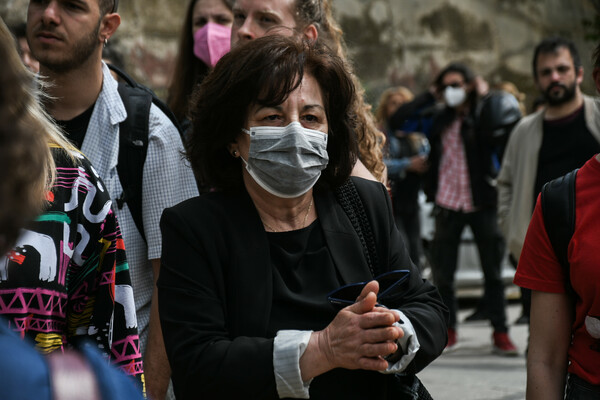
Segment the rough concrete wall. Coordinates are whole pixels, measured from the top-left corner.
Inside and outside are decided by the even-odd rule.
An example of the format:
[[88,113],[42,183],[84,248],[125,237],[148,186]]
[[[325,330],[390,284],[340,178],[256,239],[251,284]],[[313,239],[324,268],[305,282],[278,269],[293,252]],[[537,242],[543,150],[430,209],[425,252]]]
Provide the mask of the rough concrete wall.
[[[532,98],[536,93],[531,76],[531,58],[534,46],[543,37],[552,34],[561,34],[574,40],[579,48],[586,72],[584,91],[594,93],[590,72],[590,57],[595,43],[584,40],[585,34],[583,20],[596,14],[592,0],[333,0],[334,12],[344,31],[350,57],[367,91],[368,99],[374,103],[382,90],[392,85],[405,85],[416,92],[426,89],[435,74],[449,61],[463,61],[492,83],[504,80],[512,81]],[[176,43],[188,0],[120,0],[122,24],[110,45],[119,48],[125,56],[127,69],[141,81],[156,89],[159,95],[165,95],[176,50]],[[11,22],[25,19],[28,0],[0,0],[0,16]]]
[[534,47],[543,37],[553,34],[560,34],[575,41],[581,54],[586,72],[584,91],[594,93],[591,79],[590,58],[595,43],[584,40],[583,18],[596,14],[592,2],[587,0],[443,0],[343,0],[343,7],[336,8],[357,73],[361,77],[371,101],[375,101],[382,90],[391,85],[404,85],[415,91],[425,90],[438,71],[451,61],[463,61],[492,83],[508,79],[532,97],[537,93],[532,81],[531,60]]
[[[171,76],[178,39],[188,0],[173,0],[169,1],[149,0],[120,0],[118,9],[122,19],[120,26],[108,45],[114,47],[123,55],[126,69],[139,81],[153,88],[162,98],[166,97],[166,92]],[[0,0],[0,15],[8,24],[26,20],[26,11],[29,0]]]

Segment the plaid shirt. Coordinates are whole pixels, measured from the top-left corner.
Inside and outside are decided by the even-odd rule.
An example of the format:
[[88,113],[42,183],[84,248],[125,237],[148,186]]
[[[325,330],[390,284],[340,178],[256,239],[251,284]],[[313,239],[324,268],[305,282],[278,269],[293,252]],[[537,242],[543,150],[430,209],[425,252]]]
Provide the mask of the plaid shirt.
[[119,125],[127,116],[124,106],[117,89],[118,85],[111,75],[107,66],[103,64],[104,77],[102,90],[97,100],[82,146],[82,151],[91,161],[104,181],[113,201],[113,209],[117,216],[122,230],[134,293],[142,353],[145,352],[148,330],[151,298],[154,286],[152,269],[150,260],[161,258],[162,240],[159,224],[163,210],[187,199],[199,195],[192,169],[182,160],[183,145],[178,132],[166,115],[152,103],[149,120],[149,140],[146,160],[144,165],[142,211],[146,242],[139,233],[126,202],[120,210],[116,205],[116,200],[122,194],[122,186],[119,180],[117,169],[119,146]]
[[462,119],[457,117],[452,123],[442,134],[442,154],[439,167],[439,183],[436,198],[436,204],[444,208],[455,211],[468,212],[474,211],[471,189],[471,184],[465,151],[461,135]]

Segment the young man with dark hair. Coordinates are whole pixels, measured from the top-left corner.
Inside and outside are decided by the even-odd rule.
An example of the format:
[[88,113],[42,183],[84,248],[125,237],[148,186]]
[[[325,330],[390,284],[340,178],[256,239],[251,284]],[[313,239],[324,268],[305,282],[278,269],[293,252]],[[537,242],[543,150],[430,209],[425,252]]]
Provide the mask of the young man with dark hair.
[[435,231],[431,252],[431,258],[435,282],[450,313],[447,350],[454,349],[457,343],[457,304],[454,283],[461,234],[467,224],[471,227],[477,247],[485,280],[485,289],[489,318],[494,329],[493,336],[494,352],[501,355],[517,355],[517,350],[509,337],[506,322],[504,288],[499,268],[503,257],[503,240],[496,223],[496,192],[493,183],[491,136],[478,127],[477,115],[479,96],[475,74],[466,66],[459,63],[452,63],[442,70],[435,81],[436,89],[446,106],[435,115],[430,134],[431,151],[429,156],[430,168],[425,178],[424,189],[428,200],[435,203]]
[[[592,156],[600,151],[600,119],[594,103],[594,99],[583,94],[580,87],[584,74],[579,55],[575,46],[571,41],[557,36],[542,40],[536,47],[532,63],[535,83],[546,101],[546,107],[541,110],[522,119],[512,132],[507,145],[498,179],[498,221],[506,240],[509,252],[513,259],[519,260],[527,228],[530,221],[537,196],[545,183],[581,166]],[[527,320],[529,313],[531,291],[523,290],[523,317]]]
[[28,9],[27,36],[32,52],[40,62],[40,73],[52,82],[49,90],[52,100],[45,107],[63,128],[73,143],[87,155],[103,179],[114,204],[114,211],[118,216],[127,254],[135,297],[136,309],[148,394],[153,399],[164,398],[170,374],[159,324],[156,297],[153,293],[160,265],[161,241],[159,222],[163,209],[198,194],[192,170],[182,160],[183,145],[178,130],[164,113],[155,104],[151,105],[147,128],[147,148],[141,185],[141,212],[143,228],[141,233],[133,219],[131,203],[123,201],[124,188],[117,167],[120,157],[120,125],[128,116],[116,82],[111,75],[107,65],[102,62],[102,49],[120,25],[121,18],[116,12],[117,0],[53,0],[49,1],[31,0]]

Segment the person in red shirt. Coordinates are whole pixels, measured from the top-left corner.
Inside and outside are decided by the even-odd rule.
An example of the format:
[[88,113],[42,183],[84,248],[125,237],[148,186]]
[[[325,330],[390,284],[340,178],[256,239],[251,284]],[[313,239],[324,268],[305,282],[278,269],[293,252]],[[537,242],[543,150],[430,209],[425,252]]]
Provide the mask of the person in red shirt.
[[[575,187],[575,221],[574,232],[567,249],[569,269],[563,268],[554,251],[546,231],[539,195],[527,233],[514,281],[518,285],[532,290],[529,349],[527,363],[527,399],[596,399],[600,398],[600,271],[597,259],[597,239],[600,234],[600,228],[597,222],[600,218],[600,207],[597,200],[600,196],[600,154],[593,156],[578,172]],[[595,51],[594,79],[600,92],[600,44]],[[600,102],[595,101],[596,119],[600,111]],[[573,290],[567,289],[567,277]]]

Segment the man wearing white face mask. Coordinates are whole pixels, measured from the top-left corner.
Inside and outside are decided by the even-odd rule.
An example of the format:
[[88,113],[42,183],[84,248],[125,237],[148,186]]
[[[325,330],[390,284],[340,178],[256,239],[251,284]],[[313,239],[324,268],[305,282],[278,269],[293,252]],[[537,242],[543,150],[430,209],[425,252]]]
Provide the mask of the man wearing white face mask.
[[485,279],[485,291],[489,301],[489,317],[493,327],[493,348],[495,353],[503,355],[517,355],[517,349],[508,336],[506,323],[504,289],[500,273],[500,266],[503,255],[503,240],[496,222],[496,191],[493,185],[492,157],[492,146],[488,136],[477,128],[478,90],[475,76],[469,68],[459,63],[452,63],[442,70],[435,82],[437,92],[446,106],[435,115],[430,134],[431,152],[429,157],[430,167],[424,183],[424,189],[429,201],[435,203],[435,236],[432,244],[431,255],[435,282],[450,313],[447,350],[454,349],[457,343],[456,320],[457,310],[454,283],[461,234],[466,224],[470,226],[476,242]]

